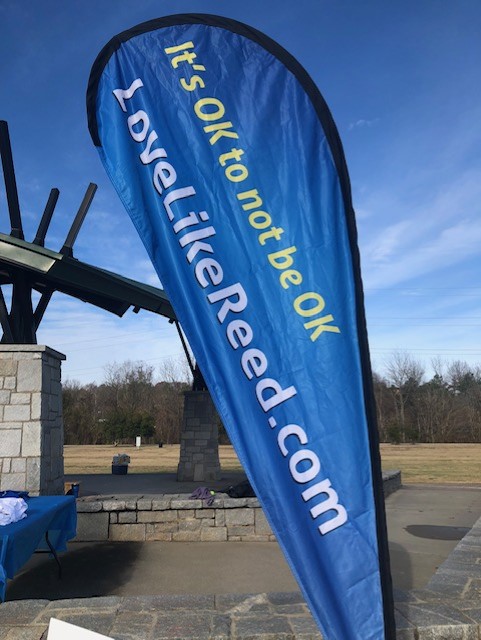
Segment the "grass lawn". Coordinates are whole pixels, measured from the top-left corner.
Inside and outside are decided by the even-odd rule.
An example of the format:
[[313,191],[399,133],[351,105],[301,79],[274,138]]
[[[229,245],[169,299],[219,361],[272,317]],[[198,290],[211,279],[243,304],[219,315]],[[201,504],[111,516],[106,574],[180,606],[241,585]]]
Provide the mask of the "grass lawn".
[[[180,445],[164,445],[161,449],[156,445],[148,445],[142,446],[138,449],[133,445],[121,445],[116,447],[111,445],[68,445],[64,447],[65,474],[96,473],[111,473],[112,456],[122,453],[127,453],[130,457],[129,473],[147,473],[176,472],[179,459]],[[229,470],[243,469],[232,447],[221,445],[218,449],[222,468]]]
[[[477,484],[481,483],[481,444],[443,444],[389,445],[384,444],[380,446],[383,470],[400,469],[404,483],[438,483]],[[112,457],[117,454],[125,452],[131,456],[130,473],[176,472],[179,458],[179,445],[165,445],[161,447],[146,445],[138,449],[134,446],[121,445],[117,447],[106,445],[89,445],[83,446],[69,445],[64,447],[65,461],[65,473],[70,474],[93,473],[110,473]],[[242,469],[239,461],[231,446],[221,445],[219,449],[221,466],[226,470]]]
[[381,455],[383,469],[401,469],[404,483],[440,483],[481,484],[481,444],[419,444],[417,445],[381,445]]

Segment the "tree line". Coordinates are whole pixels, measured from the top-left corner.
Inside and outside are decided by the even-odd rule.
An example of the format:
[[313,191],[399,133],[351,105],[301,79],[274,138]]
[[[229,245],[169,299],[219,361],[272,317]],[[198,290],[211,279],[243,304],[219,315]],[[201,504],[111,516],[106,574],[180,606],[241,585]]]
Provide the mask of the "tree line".
[[[191,389],[192,381],[187,363],[167,359],[162,366],[156,380],[154,368],[142,362],[115,364],[107,368],[104,383],[82,385],[73,381],[66,381],[63,386],[63,404],[65,444],[104,444],[133,442],[136,436],[141,436],[144,442],[174,444],[180,441],[184,396],[184,392]],[[406,352],[395,352],[387,361],[383,374],[373,373],[373,385],[376,404],[380,442],[404,443],[411,442],[481,442],[481,367],[458,361],[447,364],[436,358],[431,364],[432,374],[428,380],[424,365]],[[219,421],[220,443],[229,442],[225,431]]]
[[141,436],[144,442],[171,444],[179,442],[183,408],[183,392],[191,388],[190,373],[186,367],[173,360],[167,360],[161,368],[161,381],[154,381],[154,368],[142,362],[126,362],[119,365],[115,364],[108,367],[104,383],[82,385],[74,381],[66,381],[63,385],[63,415],[65,444],[106,444],[132,442],[136,436]]
[[377,410],[379,432],[381,441],[397,443],[412,442],[435,443],[433,442],[456,443],[481,442],[481,369],[479,365],[471,366],[465,362],[459,360],[447,364],[438,358],[432,361],[431,366],[434,373],[430,379],[426,380],[425,369],[421,362],[404,352],[393,353],[386,365],[384,375],[374,374],[373,379]]

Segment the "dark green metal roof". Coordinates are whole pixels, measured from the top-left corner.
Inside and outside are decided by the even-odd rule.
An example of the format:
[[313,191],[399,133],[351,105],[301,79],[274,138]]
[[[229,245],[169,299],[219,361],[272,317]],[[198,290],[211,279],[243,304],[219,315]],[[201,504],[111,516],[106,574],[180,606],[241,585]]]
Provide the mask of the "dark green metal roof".
[[42,293],[55,289],[62,292],[121,316],[133,305],[134,310],[143,309],[162,315],[170,319],[175,319],[175,315],[169,300],[164,291],[149,285],[143,284],[67,256],[2,233],[0,233],[0,284],[12,283],[12,275],[23,272],[32,288]]

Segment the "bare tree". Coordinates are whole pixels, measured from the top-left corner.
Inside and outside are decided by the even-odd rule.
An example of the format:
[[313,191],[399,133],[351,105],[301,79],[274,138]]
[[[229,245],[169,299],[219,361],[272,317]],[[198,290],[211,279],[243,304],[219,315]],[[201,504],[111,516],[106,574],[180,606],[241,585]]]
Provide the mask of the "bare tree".
[[464,361],[456,360],[449,364],[447,368],[447,380],[450,387],[456,394],[461,392],[469,383],[471,377],[472,379],[473,374],[468,364]]
[[151,410],[153,402],[152,393],[154,368],[142,362],[126,361],[120,365],[116,363],[108,365],[106,369],[105,385],[111,389],[112,393],[112,400],[117,408],[127,408],[133,410]]
[[156,428],[156,438],[159,442],[176,443],[180,442],[180,433],[183,415],[184,399],[184,392],[192,388],[192,378],[187,360],[184,356],[180,358],[167,358],[159,368],[159,374],[160,380],[155,386]]
[[381,441],[386,441],[388,438],[388,433],[390,409],[391,400],[390,396],[390,392],[383,377],[377,373],[373,371],[373,387],[376,403],[378,430],[379,428],[379,436]]
[[63,400],[63,412],[64,434],[66,444],[96,444],[103,441],[101,425],[99,422],[99,401],[98,388],[95,384],[90,384],[82,386],[79,382],[66,380],[63,384],[62,398]]
[[105,434],[112,440],[130,439],[136,435],[134,432],[145,437],[150,437],[154,431],[155,413],[153,376],[154,368],[143,362],[135,362],[127,361],[121,364],[110,364],[106,369],[105,383],[102,387],[102,395],[103,399],[101,420],[105,422]]
[[415,425],[412,420],[408,421],[406,411],[409,404],[413,402],[414,397],[423,379],[425,372],[423,365],[406,352],[396,351],[391,356],[386,365],[386,376],[387,380],[390,384],[396,408],[398,421],[398,427],[400,431],[401,441],[405,442],[408,429],[413,429]]
[[448,442],[452,440],[456,429],[456,405],[455,398],[442,376],[436,373],[430,381],[422,386],[418,395],[416,405],[416,417],[419,427],[420,440],[428,442]]
[[172,357],[166,358],[158,368],[158,377],[160,381],[169,382],[181,382],[187,384],[192,384],[192,376],[186,356],[180,356],[178,357]]

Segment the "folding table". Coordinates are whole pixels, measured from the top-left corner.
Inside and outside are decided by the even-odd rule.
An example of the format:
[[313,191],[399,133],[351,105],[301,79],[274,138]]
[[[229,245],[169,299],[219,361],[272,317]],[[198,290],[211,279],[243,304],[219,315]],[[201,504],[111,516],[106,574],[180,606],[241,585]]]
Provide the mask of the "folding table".
[[76,502],[74,496],[42,496],[26,498],[28,508],[27,517],[17,522],[8,525],[0,526],[0,601],[5,601],[7,579],[12,578],[37,550],[50,550],[59,566],[60,564],[57,555],[57,551],[65,551],[67,541],[75,537],[77,521]]

